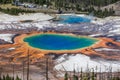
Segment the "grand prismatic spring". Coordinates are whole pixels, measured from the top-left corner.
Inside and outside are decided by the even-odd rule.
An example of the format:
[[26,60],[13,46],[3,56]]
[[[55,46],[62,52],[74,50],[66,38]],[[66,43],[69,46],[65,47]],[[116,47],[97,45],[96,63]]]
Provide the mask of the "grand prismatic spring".
[[84,37],[72,36],[65,34],[67,35],[57,34],[40,34],[38,35],[37,35],[25,38],[24,41],[28,43],[30,46],[41,49],[48,50],[72,50],[86,47],[90,46],[96,42],[98,41],[95,39]]

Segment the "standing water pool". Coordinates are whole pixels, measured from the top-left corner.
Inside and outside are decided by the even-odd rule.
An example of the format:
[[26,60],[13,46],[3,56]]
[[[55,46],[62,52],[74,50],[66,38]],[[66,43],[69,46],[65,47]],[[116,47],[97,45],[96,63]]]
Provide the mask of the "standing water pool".
[[59,19],[58,23],[71,24],[80,23],[87,22],[91,22],[91,19],[84,16],[80,16],[72,15],[60,15],[59,17],[60,21]]
[[25,43],[26,42],[31,46],[35,48],[37,48],[45,50],[71,50],[78,49],[90,46],[94,44],[94,43],[98,41],[98,40],[91,38],[84,37],[78,36],[69,35],[65,34],[67,35],[59,34],[41,34],[37,35],[29,37],[24,38]]

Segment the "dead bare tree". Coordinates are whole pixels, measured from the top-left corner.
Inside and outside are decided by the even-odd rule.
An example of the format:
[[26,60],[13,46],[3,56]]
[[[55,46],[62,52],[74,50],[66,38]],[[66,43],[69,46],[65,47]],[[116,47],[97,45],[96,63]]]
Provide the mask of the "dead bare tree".
[[13,71],[13,80],[14,80],[15,68],[15,63],[13,61],[12,65]]
[[48,61],[49,59],[47,55],[46,57],[46,80],[50,79],[48,77]]
[[28,48],[27,57],[27,80],[29,80],[29,70],[30,60],[29,62],[30,58],[29,60],[30,54],[29,55],[29,50]]
[[23,60],[22,64],[23,70],[23,80],[24,80],[24,76],[25,70],[24,71],[25,64]]
[[3,68],[1,66],[0,69],[0,79],[3,71]]

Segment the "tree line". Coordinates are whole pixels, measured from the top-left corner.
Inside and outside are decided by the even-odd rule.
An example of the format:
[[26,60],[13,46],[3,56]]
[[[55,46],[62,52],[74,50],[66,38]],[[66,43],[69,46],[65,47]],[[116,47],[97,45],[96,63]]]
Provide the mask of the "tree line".
[[23,80],[21,79],[17,76],[15,77],[17,78],[12,77],[7,74],[7,75],[0,76],[0,80]]
[[[114,12],[113,8],[107,9],[107,8],[103,10],[99,9],[102,7],[116,2],[120,0],[20,0],[18,1],[22,3],[26,2],[33,3],[38,5],[42,5],[46,4],[48,8],[49,7],[53,7],[52,8],[57,10],[60,11],[71,11],[75,12],[73,11],[82,12],[87,12],[90,13],[88,14],[93,13],[94,16],[101,17],[101,18],[109,16],[114,15],[115,10]],[[27,13],[28,12],[33,12],[28,10],[26,11],[21,9],[17,9],[11,8],[13,9],[1,9],[1,11],[7,13],[11,14],[15,15],[13,14],[19,14],[17,13],[23,12]],[[0,0],[0,3],[3,4],[12,3],[16,1],[17,0]]]
[[[86,6],[90,5],[101,6],[105,6],[116,2],[120,0],[19,0],[19,2],[23,2],[21,3],[26,2],[33,3],[43,5],[44,4],[53,5],[54,4],[60,6],[58,7],[63,7],[61,6],[65,5],[63,6],[68,5],[74,4],[74,5],[78,4],[84,6],[88,7]],[[11,3],[17,1],[15,0],[0,0],[0,3],[3,4]],[[58,5],[58,3],[59,3],[59,4]]]
[[26,9],[25,11],[25,9],[15,8],[10,8],[4,9],[0,7],[0,11],[8,14],[14,15],[18,15],[20,13],[34,13],[35,11],[30,10]]
[[81,68],[81,70],[82,71],[78,72],[73,71],[72,73],[70,72],[65,72],[64,76],[64,80],[120,80],[120,72],[119,71],[117,72],[111,72],[113,71],[105,72],[95,72],[95,69],[94,69],[91,71],[89,71],[89,68],[87,72],[83,72]]

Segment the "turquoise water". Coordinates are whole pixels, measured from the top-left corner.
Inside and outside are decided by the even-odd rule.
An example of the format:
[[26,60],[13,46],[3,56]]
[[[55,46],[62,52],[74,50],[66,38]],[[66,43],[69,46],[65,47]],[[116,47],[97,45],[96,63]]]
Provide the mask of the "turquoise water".
[[29,37],[24,38],[24,41],[28,43],[30,46],[41,49],[48,50],[72,50],[86,47],[90,46],[96,42],[98,41],[95,39],[88,38],[84,37],[79,37],[67,35],[55,34],[40,34],[38,35],[37,35]]
[[62,15],[58,17],[62,20],[59,21],[59,23],[66,23],[71,24],[84,22],[91,22],[91,19],[84,17],[82,17],[74,15]]

